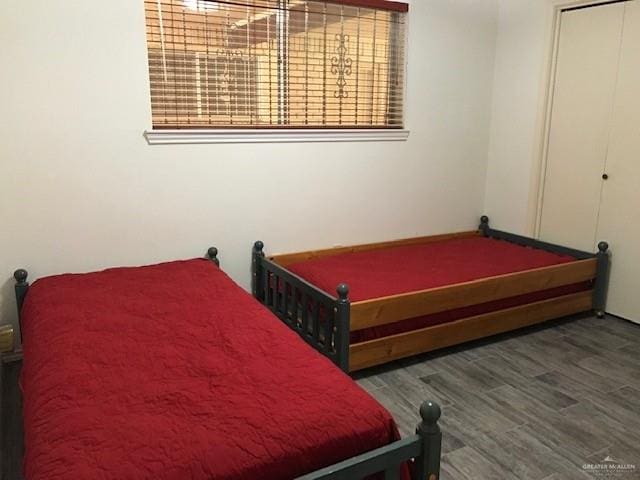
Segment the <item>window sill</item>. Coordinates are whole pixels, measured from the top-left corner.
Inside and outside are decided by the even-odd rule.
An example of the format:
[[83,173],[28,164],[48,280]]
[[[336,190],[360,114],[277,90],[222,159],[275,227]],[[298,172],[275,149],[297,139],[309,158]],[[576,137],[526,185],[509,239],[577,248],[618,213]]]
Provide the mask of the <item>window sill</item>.
[[191,130],[182,129],[178,130],[148,130],[143,133],[149,145],[196,144],[262,143],[296,143],[319,142],[359,142],[406,141],[410,132],[405,129],[236,129],[195,129]]

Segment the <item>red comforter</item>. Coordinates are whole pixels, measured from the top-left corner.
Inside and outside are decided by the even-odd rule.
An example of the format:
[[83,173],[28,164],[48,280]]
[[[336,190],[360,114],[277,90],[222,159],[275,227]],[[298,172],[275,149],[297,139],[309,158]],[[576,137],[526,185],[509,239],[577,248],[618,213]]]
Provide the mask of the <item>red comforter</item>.
[[26,480],[91,479],[288,479],[398,440],[397,430],[390,414],[349,378],[299,338],[207,260],[192,260],[145,267],[112,269],[83,275],[62,275],[38,280],[32,285],[23,308],[24,357],[22,384],[24,393],[25,473]]
[[[350,286],[350,299],[354,302],[461,283],[488,277],[576,261],[573,257],[521,246],[513,243],[478,236],[474,237],[446,240],[426,244],[402,246],[330,256],[301,262],[286,267],[291,271],[327,292],[333,293],[338,284],[344,282]],[[351,333],[351,343],[356,343],[436,325],[463,318],[589,289],[589,282],[561,287],[416,318]]]

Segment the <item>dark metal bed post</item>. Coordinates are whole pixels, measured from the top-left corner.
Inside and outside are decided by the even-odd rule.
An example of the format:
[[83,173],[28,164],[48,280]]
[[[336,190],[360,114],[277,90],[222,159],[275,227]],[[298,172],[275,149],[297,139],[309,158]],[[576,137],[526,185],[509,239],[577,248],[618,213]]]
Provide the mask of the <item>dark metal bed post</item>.
[[261,241],[255,241],[252,251],[252,263],[251,267],[252,271],[252,277],[251,281],[252,295],[259,300],[263,300],[263,292],[264,288],[262,284],[263,276],[263,269],[262,260],[265,256],[263,249],[265,244]]
[[21,319],[22,315],[21,312],[24,301],[29,288],[29,283],[27,280],[28,274],[27,270],[23,269],[19,269],[14,272],[14,278],[16,281],[15,288],[14,286],[16,299],[18,316],[20,331],[20,337],[22,337],[22,328]]
[[214,263],[218,266],[220,265],[219,259],[217,258],[218,250],[216,247],[210,247],[207,252],[207,257]]
[[609,269],[610,259],[608,250],[609,246],[607,242],[602,241],[598,245],[598,252],[596,255],[597,260],[596,275],[593,296],[593,308],[598,318],[603,318],[605,314],[607,289]]
[[489,234],[489,228],[490,230],[489,223],[489,217],[485,215],[483,215],[480,220],[479,230],[482,232],[483,236],[487,237]]
[[335,322],[336,330],[334,339],[336,352],[338,359],[338,364],[344,372],[349,372],[349,355],[350,333],[350,302],[348,298],[349,288],[347,284],[340,284],[337,288],[338,299],[336,303],[336,315]]
[[440,476],[440,468],[441,446],[442,434],[438,425],[438,421],[441,415],[441,410],[438,404],[434,402],[426,401],[420,407],[421,422],[417,427],[416,432],[422,439],[422,454],[420,458],[416,460],[416,480],[438,480]]

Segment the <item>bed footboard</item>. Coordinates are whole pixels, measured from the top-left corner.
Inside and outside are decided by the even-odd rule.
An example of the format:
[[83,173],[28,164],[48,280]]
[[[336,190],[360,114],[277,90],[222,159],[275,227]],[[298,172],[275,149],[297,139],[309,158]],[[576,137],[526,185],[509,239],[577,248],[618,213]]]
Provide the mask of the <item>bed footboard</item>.
[[400,479],[401,465],[409,461],[412,480],[439,480],[440,474],[441,440],[442,436],[438,423],[441,413],[440,407],[435,402],[424,402],[420,408],[421,422],[417,427],[415,435],[395,442],[391,444],[357,456],[298,478],[295,480],[359,480],[377,473],[384,473],[385,480],[395,480]]
[[347,284],[339,284],[336,290],[337,298],[316,287],[265,257],[263,241],[256,241],[252,253],[252,295],[266,306],[279,318],[315,349],[329,358],[345,372],[349,371],[350,302],[348,298],[349,290]]

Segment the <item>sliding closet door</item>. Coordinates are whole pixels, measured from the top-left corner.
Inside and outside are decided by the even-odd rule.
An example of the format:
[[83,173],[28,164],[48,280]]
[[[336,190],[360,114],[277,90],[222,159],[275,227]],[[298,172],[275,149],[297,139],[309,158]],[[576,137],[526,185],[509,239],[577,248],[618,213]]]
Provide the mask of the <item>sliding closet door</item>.
[[626,8],[617,88],[615,98],[610,139],[606,167],[606,172],[609,178],[603,184],[598,236],[610,242],[612,258],[612,266],[607,311],[640,323],[640,0],[625,3]]
[[616,82],[625,3],[616,3],[562,12],[552,110],[540,230],[541,239],[593,252],[596,239],[597,222],[613,101]]

